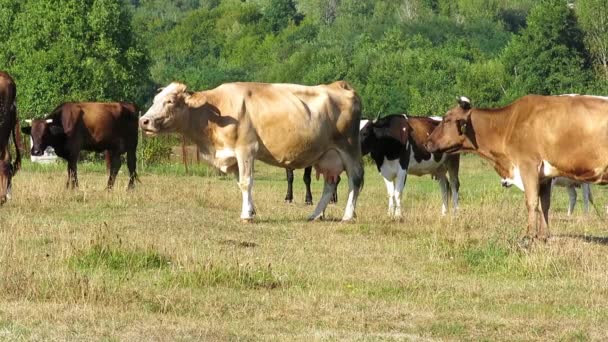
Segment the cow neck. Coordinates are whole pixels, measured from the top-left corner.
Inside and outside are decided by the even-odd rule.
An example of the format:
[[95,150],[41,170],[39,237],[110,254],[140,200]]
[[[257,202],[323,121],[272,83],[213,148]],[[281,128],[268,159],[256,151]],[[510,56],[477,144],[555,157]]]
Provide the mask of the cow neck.
[[508,174],[511,164],[506,152],[505,145],[505,141],[510,129],[510,120],[512,115],[508,109],[473,109],[471,112],[471,122],[473,130],[472,137],[469,138],[471,145],[471,149],[477,154],[493,163],[495,168],[500,175]]

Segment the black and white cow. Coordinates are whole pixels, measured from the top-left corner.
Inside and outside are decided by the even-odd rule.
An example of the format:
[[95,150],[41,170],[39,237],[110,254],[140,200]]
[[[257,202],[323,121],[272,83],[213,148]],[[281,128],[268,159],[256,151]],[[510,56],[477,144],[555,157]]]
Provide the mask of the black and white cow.
[[458,207],[458,193],[460,185],[458,175],[460,159],[459,155],[450,155],[439,153],[429,153],[423,146],[427,138],[436,126],[441,122],[441,118],[418,117],[402,115],[391,115],[366,123],[360,132],[360,138],[363,155],[370,154],[386,184],[389,200],[388,214],[392,217],[401,217],[401,194],[405,186],[408,174],[419,176],[428,174],[438,180],[442,194],[442,205],[441,212],[444,216],[448,211],[448,203],[450,195],[448,188],[450,186],[454,213]]

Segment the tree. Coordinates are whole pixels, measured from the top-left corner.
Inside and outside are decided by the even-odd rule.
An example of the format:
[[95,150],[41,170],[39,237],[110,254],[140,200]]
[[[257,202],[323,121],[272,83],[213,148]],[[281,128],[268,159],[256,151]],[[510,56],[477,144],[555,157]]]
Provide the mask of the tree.
[[297,25],[303,20],[304,16],[300,13],[298,13],[294,0],[271,0],[264,14],[266,20],[272,32],[277,33],[286,27],[291,20]]
[[589,69],[589,56],[583,44],[583,34],[579,27],[574,13],[565,0],[542,0],[537,6],[533,8],[528,18],[528,27],[523,30],[521,35],[514,38],[504,52],[503,60],[507,73],[512,77],[514,84],[508,97],[513,98],[529,93],[550,94],[581,92],[591,79],[591,73]]
[[581,26],[585,32],[585,41],[592,54],[595,64],[600,70],[600,75],[604,80],[608,80],[608,0],[586,0],[576,2],[576,8]]
[[19,91],[18,101],[20,109],[26,113],[25,117],[39,116],[49,111],[62,102],[91,100],[100,101],[133,101],[142,104],[149,78],[147,57],[136,37],[132,34],[130,15],[123,0],[67,0],[58,2],[53,0],[33,0],[22,2],[20,10],[16,15],[6,47],[11,57],[4,66],[17,80]]

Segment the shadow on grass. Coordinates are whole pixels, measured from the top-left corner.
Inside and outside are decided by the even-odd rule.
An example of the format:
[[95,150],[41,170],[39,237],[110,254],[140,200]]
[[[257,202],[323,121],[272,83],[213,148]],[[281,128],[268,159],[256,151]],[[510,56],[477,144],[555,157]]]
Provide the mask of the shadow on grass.
[[559,238],[570,238],[579,239],[589,243],[593,243],[603,245],[608,245],[608,236],[596,236],[580,234],[561,234],[559,235],[554,235],[554,237]]

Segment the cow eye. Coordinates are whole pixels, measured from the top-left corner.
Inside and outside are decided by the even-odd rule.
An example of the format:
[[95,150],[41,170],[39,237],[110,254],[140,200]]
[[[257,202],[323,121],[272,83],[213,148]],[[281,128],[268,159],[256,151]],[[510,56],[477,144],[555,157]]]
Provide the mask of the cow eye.
[[171,99],[170,99],[166,101],[166,104],[172,104],[175,102]]

